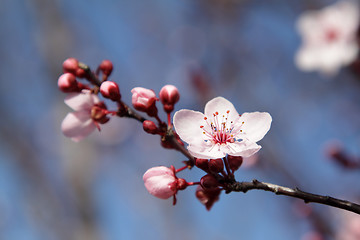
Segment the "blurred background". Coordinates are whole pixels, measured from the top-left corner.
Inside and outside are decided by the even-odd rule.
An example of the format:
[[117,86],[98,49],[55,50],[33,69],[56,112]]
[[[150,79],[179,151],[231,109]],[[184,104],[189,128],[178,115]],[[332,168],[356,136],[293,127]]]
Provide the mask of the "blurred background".
[[[112,60],[115,67],[110,79],[118,83],[124,102],[131,103],[131,88],[141,86],[159,91],[164,84],[175,84],[182,94],[175,110],[186,108],[203,111],[204,104],[213,97],[222,96],[233,102],[239,112],[265,111],[271,113],[273,121],[270,131],[260,143],[263,148],[252,164],[246,164],[235,174],[238,181],[248,181],[255,179],[291,187],[299,187],[303,190],[359,202],[359,169],[344,167],[328,155],[341,145],[349,157],[360,156],[360,78],[348,68],[343,68],[337,76],[327,77],[317,73],[305,73],[296,69],[293,58],[302,41],[295,28],[296,19],[304,10],[321,8],[335,1],[293,0],[160,0],[120,1],[0,0],[0,91],[0,239],[18,240],[47,239],[103,240],[124,239],[255,239],[300,240],[342,239],[339,234],[354,214],[314,204],[305,205],[301,201],[257,190],[241,193],[222,194],[219,200],[209,212],[195,197],[195,187],[178,193],[178,205],[172,206],[172,200],[160,200],[150,195],[143,185],[142,175],[150,167],[161,165],[180,167],[185,159],[180,153],[162,148],[159,137],[146,134],[139,123],[129,119],[114,118],[104,125],[101,133],[97,132],[77,144],[63,136],[59,125],[70,109],[62,102],[66,95],[57,89],[57,80],[62,72],[62,62],[69,57],[74,57],[94,68],[104,59]],[[203,174],[198,168],[178,174],[189,181],[198,181]]]

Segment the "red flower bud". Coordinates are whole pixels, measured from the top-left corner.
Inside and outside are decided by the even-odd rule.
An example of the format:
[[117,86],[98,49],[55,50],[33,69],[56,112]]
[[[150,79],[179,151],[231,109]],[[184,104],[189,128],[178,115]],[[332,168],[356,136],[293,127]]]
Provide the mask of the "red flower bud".
[[208,164],[208,160],[206,159],[202,159],[196,158],[195,163],[196,166],[201,169],[205,171],[208,171],[209,167]]
[[76,75],[77,69],[79,68],[78,65],[78,60],[74,58],[70,58],[66,59],[63,63],[63,69],[64,73],[71,73],[75,75]]
[[143,127],[144,131],[150,134],[157,134],[159,131],[158,127],[156,125],[153,121],[149,120],[145,120],[143,123]]
[[213,175],[209,174],[208,174],[204,176],[203,176],[200,181],[200,185],[204,188],[203,189],[207,190],[211,190],[217,187],[218,187],[219,184],[217,180]]
[[224,167],[223,160],[219,158],[217,159],[212,159],[210,160],[208,165],[209,165],[210,172],[211,171],[217,173],[221,172],[222,171]]
[[119,101],[121,98],[121,96],[118,85],[114,82],[110,81],[106,81],[101,84],[100,89],[101,94],[106,98],[108,98],[114,101]]
[[109,76],[111,73],[113,69],[113,65],[111,61],[109,60],[103,60],[99,66],[99,68],[103,73],[104,75]]
[[165,85],[160,91],[159,95],[161,101],[164,106],[164,108],[165,112],[169,113],[173,111],[174,107],[174,104],[178,102],[180,97],[179,91],[178,90],[175,86],[171,85]]
[[61,75],[58,80],[58,86],[61,91],[66,92],[75,92],[79,91],[78,85],[76,79],[76,77],[71,73],[65,73]]
[[233,156],[229,155],[228,154],[227,159],[229,163],[229,166],[232,171],[234,171],[238,170],[241,165],[242,165],[243,161],[243,157],[239,156]]
[[198,186],[196,190],[196,196],[199,201],[205,206],[207,210],[210,210],[214,203],[219,200],[219,196],[221,192],[221,190],[220,188],[216,188],[213,190],[205,190],[200,186]]
[[85,78],[86,77],[86,73],[84,69],[80,68],[79,67],[76,71],[76,77],[81,78]]
[[177,180],[177,188],[178,190],[182,190],[187,189],[185,188],[189,185],[188,184],[185,179],[179,178]]

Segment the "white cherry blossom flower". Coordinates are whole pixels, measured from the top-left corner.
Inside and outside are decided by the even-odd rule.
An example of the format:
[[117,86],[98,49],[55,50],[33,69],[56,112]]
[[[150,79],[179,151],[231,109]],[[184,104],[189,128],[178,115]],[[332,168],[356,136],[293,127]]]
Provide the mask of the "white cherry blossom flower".
[[232,103],[222,97],[218,97],[211,100],[206,104],[204,113],[191,110],[181,110],[175,113],[173,122],[175,130],[182,140],[189,144],[188,147],[189,152],[196,158],[205,158],[210,159],[221,158],[227,155],[238,156],[248,157],[260,150],[261,146],[255,143],[261,140],[270,128],[272,119],[269,113],[263,112],[258,112],[246,113],[239,115]]
[[302,39],[302,44],[295,57],[295,62],[298,68],[304,71],[315,71],[317,70],[326,75],[333,75],[337,73],[340,67],[347,65],[354,61],[357,57],[359,48],[357,42],[356,35],[359,25],[359,12],[358,5],[351,1],[341,1],[317,11],[306,11],[300,16],[297,22],[297,27]]

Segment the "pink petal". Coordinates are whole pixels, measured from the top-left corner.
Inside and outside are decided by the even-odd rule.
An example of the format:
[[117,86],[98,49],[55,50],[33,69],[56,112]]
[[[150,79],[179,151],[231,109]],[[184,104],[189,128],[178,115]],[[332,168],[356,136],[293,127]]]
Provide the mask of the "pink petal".
[[88,110],[90,111],[93,105],[96,103],[100,102],[100,100],[97,95],[93,94],[92,94],[88,91],[84,91],[83,89],[83,92],[79,93],[74,93],[70,94],[65,98],[64,102],[75,111]]
[[203,130],[199,127],[202,125],[206,125],[206,123],[204,119],[205,115],[200,112],[189,110],[184,109],[179,111],[174,114],[173,121],[176,133],[180,136],[181,139],[189,144],[194,144],[201,145],[204,141]]
[[[244,134],[244,138],[245,138],[251,142],[256,142],[262,139],[269,130],[271,125],[272,119],[272,118],[269,113],[265,112],[254,112],[250,113],[243,113],[239,121],[244,122],[243,126],[241,128]],[[240,138],[243,135],[239,135]]]
[[226,116],[227,115],[227,111],[229,111],[229,115],[228,119],[234,121],[239,118],[239,115],[234,106],[231,102],[226,99],[222,97],[216,97],[208,102],[205,106],[205,109],[204,114],[208,117],[212,117],[215,112],[218,112],[220,116],[224,115]]
[[78,111],[80,112],[76,112],[68,113],[62,123],[61,128],[64,135],[71,138],[72,140],[77,142],[86,137],[94,130],[96,126],[95,125],[88,112],[86,111]]

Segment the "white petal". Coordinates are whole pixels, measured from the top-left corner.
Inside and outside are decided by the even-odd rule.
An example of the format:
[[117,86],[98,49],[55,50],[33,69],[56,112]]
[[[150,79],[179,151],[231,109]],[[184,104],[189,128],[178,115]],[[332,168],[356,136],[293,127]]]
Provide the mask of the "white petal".
[[62,123],[61,128],[64,135],[71,138],[73,140],[77,142],[89,135],[95,128],[96,127],[88,112],[84,111],[80,111],[78,112],[68,113]]
[[[212,159],[221,158],[226,156],[226,152],[225,153],[223,147],[217,145],[213,146],[214,145],[208,146],[206,146],[205,144],[201,146],[197,145],[199,146],[192,145],[188,146],[188,150],[192,156],[196,157],[197,158]],[[228,151],[227,149],[225,150]]]
[[229,115],[228,119],[231,121],[232,120],[236,120],[239,116],[239,115],[234,106],[231,102],[226,99],[222,97],[216,97],[208,102],[205,106],[205,109],[204,114],[208,117],[212,117],[215,112],[219,112],[219,116],[225,115],[226,116],[227,115],[227,111],[229,111]]
[[90,92],[83,92],[81,93],[74,93],[70,94],[65,98],[64,102],[75,111],[88,110],[90,111],[92,107],[94,104],[99,102],[100,100],[97,95],[89,93]]
[[245,141],[232,143],[231,142],[230,147],[233,150],[227,154],[234,156],[250,157],[261,149],[261,146],[255,143],[248,142]]
[[173,121],[174,127],[176,132],[180,137],[182,140],[189,144],[201,144],[204,140],[203,131],[200,127],[200,126],[205,125],[204,115],[200,112],[189,110],[184,109],[179,111],[174,114]]
[[242,129],[243,134],[242,134],[238,136],[244,138],[247,140],[254,143],[262,139],[269,130],[271,125],[272,119],[271,115],[269,113],[265,112],[253,112],[251,113],[245,113],[241,115],[240,121],[243,121],[244,123],[241,129]]

